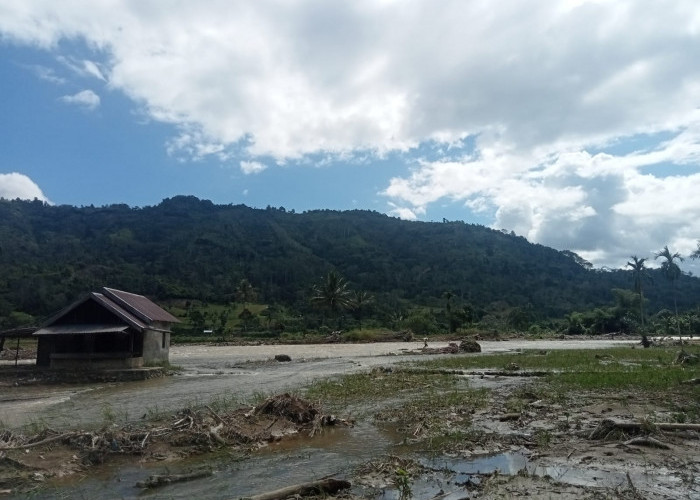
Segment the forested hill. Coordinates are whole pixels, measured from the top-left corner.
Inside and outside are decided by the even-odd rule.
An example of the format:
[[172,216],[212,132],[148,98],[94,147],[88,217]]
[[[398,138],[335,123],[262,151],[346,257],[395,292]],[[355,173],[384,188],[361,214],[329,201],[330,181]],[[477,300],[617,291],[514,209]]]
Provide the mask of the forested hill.
[[[122,204],[103,207],[50,206],[38,201],[0,200],[0,317],[19,310],[40,317],[61,308],[86,291],[108,285],[160,299],[183,298],[220,302],[231,301],[237,285],[244,277],[252,283],[263,302],[301,307],[308,302],[310,288],[328,271],[335,268],[356,289],[370,292],[386,311],[399,307],[444,304],[444,292],[451,291],[460,302],[478,307],[524,307],[541,317],[558,317],[612,302],[611,288],[632,288],[632,276],[628,271],[596,271],[575,255],[527,242],[525,238],[461,222],[426,223],[401,220],[371,211],[313,211],[297,214],[280,208],[252,209],[242,205],[217,205],[189,196],[177,196],[152,207],[132,208]],[[670,285],[655,271],[650,272],[655,282],[646,286],[650,312],[674,305]],[[679,309],[694,307],[700,302],[700,280],[684,275],[676,284]]]

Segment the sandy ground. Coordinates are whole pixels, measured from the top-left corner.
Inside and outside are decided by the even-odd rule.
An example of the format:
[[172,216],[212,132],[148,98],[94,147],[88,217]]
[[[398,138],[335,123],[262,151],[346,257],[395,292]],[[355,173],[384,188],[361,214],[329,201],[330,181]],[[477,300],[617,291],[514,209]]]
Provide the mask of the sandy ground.
[[[42,420],[48,422],[56,429],[73,428],[77,425],[89,427],[101,423],[106,412],[116,412],[121,420],[136,421],[148,412],[174,411],[185,406],[223,397],[244,401],[258,394],[273,394],[290,391],[320,378],[365,370],[378,365],[384,365],[421,358],[409,354],[423,348],[423,342],[400,342],[392,343],[240,346],[199,345],[172,346],[170,360],[172,364],[183,368],[173,376],[137,382],[40,386],[14,386],[10,383],[0,388],[0,421],[5,427],[16,428]],[[531,341],[480,341],[483,353],[510,351],[520,349],[549,349],[596,348],[631,344],[636,341],[585,340]],[[287,354],[292,358],[292,363],[279,363],[272,360],[276,354]],[[448,342],[430,342],[430,347],[444,347]]]

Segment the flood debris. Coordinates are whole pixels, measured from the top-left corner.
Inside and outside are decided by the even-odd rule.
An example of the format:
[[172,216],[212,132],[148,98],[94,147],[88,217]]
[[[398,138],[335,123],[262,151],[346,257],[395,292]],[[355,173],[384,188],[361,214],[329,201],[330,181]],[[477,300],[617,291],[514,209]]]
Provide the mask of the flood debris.
[[262,414],[287,418],[291,421],[298,424],[304,424],[312,422],[318,414],[319,410],[306,401],[286,393],[269,398],[255,408],[254,413],[259,415]]
[[624,442],[624,444],[628,446],[632,445],[641,446],[646,446],[661,449],[671,449],[670,446],[650,436],[644,436],[640,437],[636,437]]
[[[282,439],[286,436],[306,431],[311,437],[327,426],[351,423],[331,415],[325,415],[312,403],[288,394],[281,394],[267,399],[253,409],[247,408],[216,410],[208,405],[197,408],[185,408],[171,415],[152,421],[118,427],[113,424],[98,430],[80,430],[60,433],[48,428],[30,436],[3,430],[0,434],[0,487],[7,483],[20,485],[37,481],[33,474],[38,473],[44,478],[69,475],[106,462],[116,455],[138,456],[140,461],[147,462],[166,460],[171,461],[223,447],[254,449]],[[174,482],[198,478],[204,471],[189,474],[153,476],[139,487],[150,488]]]
[[476,341],[467,339],[461,341],[459,345],[459,351],[467,353],[474,353],[481,352],[481,346]]
[[146,480],[137,482],[135,487],[146,489],[156,488],[159,487],[174,483],[190,481],[206,477],[212,476],[214,472],[210,469],[204,469],[202,470],[194,471],[186,473],[178,474],[150,475]]
[[640,422],[627,421],[613,418],[606,418],[601,421],[588,437],[589,440],[604,440],[614,435],[645,434],[649,434],[657,430],[664,431],[683,430],[700,431],[700,424],[692,423],[664,423],[644,421]]
[[683,365],[694,365],[699,363],[700,359],[697,355],[691,354],[682,349],[678,353],[674,361],[674,364]]
[[291,497],[294,498],[316,496],[322,496],[333,495],[343,490],[349,489],[351,485],[350,481],[331,478],[325,478],[320,480],[289,486],[272,491],[244,498],[243,500],[283,500]]
[[447,346],[440,347],[434,348],[427,347],[427,340],[424,346],[421,350],[422,354],[459,354],[459,345],[454,342],[449,342]]

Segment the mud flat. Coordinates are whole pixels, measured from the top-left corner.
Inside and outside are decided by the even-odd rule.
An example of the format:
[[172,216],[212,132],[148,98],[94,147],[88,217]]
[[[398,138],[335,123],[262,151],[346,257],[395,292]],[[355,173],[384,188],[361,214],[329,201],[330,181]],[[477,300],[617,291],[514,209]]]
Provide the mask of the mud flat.
[[[96,402],[100,393],[117,394],[125,387],[154,384],[154,394],[163,394],[162,381],[198,380],[198,388],[213,380],[216,389],[231,387],[240,370],[277,380],[297,373],[295,392],[312,404],[320,416],[334,417],[341,425],[282,424],[278,415],[240,431],[234,426],[264,402],[239,406],[235,392],[217,392],[176,410],[152,409],[144,420],[119,414],[116,406],[102,407],[102,415],[91,422],[93,430],[48,429],[24,442],[17,434],[3,434],[6,446],[18,449],[0,451],[0,490],[10,490],[9,497],[39,496],[43,498],[241,498],[330,476],[351,483],[351,488],[335,494],[337,498],[507,498],[527,495],[533,498],[700,498],[700,393],[694,381],[700,374],[699,366],[678,362],[680,349],[696,355],[700,350],[697,345],[642,350],[625,343],[606,350],[563,350],[536,343],[525,343],[531,350],[510,352],[498,341],[489,355],[420,356],[394,344],[394,351],[371,345],[359,347],[351,356],[322,358],[312,349],[309,358],[280,346],[293,360],[287,363],[274,362],[269,350],[257,358],[249,352],[227,364],[202,354],[208,347],[190,346],[182,353],[190,358],[179,375],[151,381],[82,387],[80,394],[68,398]],[[192,477],[176,484],[165,483],[152,490],[136,486],[154,476]],[[185,439],[172,432],[166,440],[157,433],[181,427]],[[77,434],[40,445],[25,446],[71,432]],[[364,356],[357,353],[374,348],[383,355]],[[231,379],[228,387],[216,381]]]

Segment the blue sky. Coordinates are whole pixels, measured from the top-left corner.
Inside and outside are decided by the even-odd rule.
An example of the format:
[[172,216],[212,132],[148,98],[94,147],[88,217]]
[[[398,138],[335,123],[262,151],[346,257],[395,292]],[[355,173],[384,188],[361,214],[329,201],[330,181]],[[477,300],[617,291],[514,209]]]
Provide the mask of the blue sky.
[[369,209],[413,220],[462,220],[513,231],[531,241],[576,252],[599,266],[622,267],[631,254],[648,256],[665,245],[686,255],[696,248],[700,233],[700,68],[696,62],[700,36],[700,6],[691,1],[676,1],[672,6],[640,0],[445,1],[438,10],[430,1],[364,0],[341,2],[318,0],[244,2],[221,0],[164,4],[154,0],[109,2],[6,0],[0,8],[0,197],[40,198],[56,204],[145,206],[182,193],[218,202],[293,209]]

